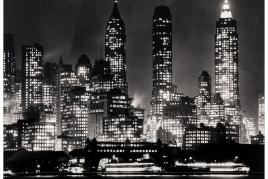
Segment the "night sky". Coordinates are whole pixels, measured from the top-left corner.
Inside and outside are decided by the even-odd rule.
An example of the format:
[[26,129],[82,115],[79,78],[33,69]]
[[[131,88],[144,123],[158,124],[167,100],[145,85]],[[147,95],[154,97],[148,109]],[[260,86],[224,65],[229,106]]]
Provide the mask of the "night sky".
[[[212,75],[213,92],[215,75],[214,66],[214,35],[216,27],[216,22],[219,17],[222,4],[224,0],[119,0],[119,9],[126,26],[127,46],[127,79],[129,86],[129,93],[134,99],[134,103],[148,109],[150,104],[152,89],[152,17],[155,6],[163,4],[169,6],[172,14],[173,28],[173,83],[178,86],[178,91],[190,96],[194,96],[197,94],[198,82],[198,77],[204,69]],[[111,13],[113,6],[113,0],[4,0],[4,32],[14,34],[17,65],[20,69],[21,53],[21,46],[24,44],[30,44],[37,42],[44,46],[45,52],[45,61],[53,62],[57,62],[62,54],[65,63],[77,64],[76,63],[81,54],[87,54],[93,65],[95,58],[104,57],[104,40],[106,23]],[[244,110],[248,116],[257,117],[257,101],[259,93],[264,93],[264,0],[229,0],[233,17],[237,22],[238,26],[239,44],[240,96],[243,112]]]

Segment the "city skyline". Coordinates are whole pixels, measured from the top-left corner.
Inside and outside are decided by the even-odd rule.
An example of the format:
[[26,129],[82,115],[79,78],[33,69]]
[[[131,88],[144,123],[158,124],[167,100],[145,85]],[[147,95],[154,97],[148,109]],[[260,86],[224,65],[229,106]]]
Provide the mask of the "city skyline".
[[[46,1],[28,0],[21,4],[15,0],[10,0],[21,7],[7,8],[8,13],[12,8],[14,20],[4,17],[9,24],[4,33],[3,73],[4,71],[3,120],[4,175],[43,177],[50,175],[60,177],[75,174],[91,176],[101,176],[109,174],[145,174],[162,175],[207,174],[211,175],[242,174],[264,174],[265,118],[265,97],[263,93],[264,84],[263,65],[264,61],[263,26],[262,15],[255,8],[263,3],[243,3],[248,0],[220,0],[220,6],[213,0],[198,1],[192,0],[147,0],[143,1],[117,0],[70,0]],[[24,25],[19,28],[20,22]]]
[[[127,80],[129,84],[129,88],[130,96],[134,98],[135,102],[146,108],[148,114],[150,104],[152,81],[151,35],[151,27],[153,10],[155,6],[163,4],[170,6],[173,19],[173,52],[173,83],[178,86],[178,92],[182,92],[186,95],[191,96],[196,96],[198,91],[198,77],[203,70],[207,70],[212,78],[212,86],[214,87],[215,74],[214,69],[214,47],[215,21],[219,18],[222,1],[205,1],[201,4],[187,3],[183,1],[176,2],[172,1],[157,1],[151,2],[147,1],[143,2],[146,13],[141,9],[140,14],[134,13],[136,11],[125,11],[129,5],[131,9],[135,9],[135,5],[140,5],[139,1],[130,2],[121,0],[119,3],[119,10],[122,18],[125,22],[127,41],[126,45],[127,63]],[[31,9],[33,13],[39,14],[38,23],[32,31],[26,32],[22,29],[20,33],[9,30],[15,24],[9,24],[13,18],[20,14],[13,13],[13,17],[9,15],[8,3],[20,4],[15,1],[10,2],[5,2],[5,31],[14,34],[16,54],[16,62],[20,61],[20,46],[35,41],[39,41],[44,48],[45,54],[45,61],[58,62],[60,55],[63,55],[65,63],[70,63],[74,66],[79,56],[86,52],[92,62],[98,57],[104,57],[104,46],[105,24],[112,10],[112,5],[113,1],[102,1],[98,3],[95,1],[90,1],[90,6],[85,0],[79,17],[81,24],[76,24],[76,32],[72,41],[72,45],[71,49],[54,48],[55,46],[65,44],[63,36],[68,35],[65,31],[62,36],[56,36],[59,38],[58,42],[53,42],[57,45],[52,45],[53,41],[48,39],[57,39],[53,29],[46,34],[42,33],[42,24],[46,21],[47,27],[61,19],[65,12],[58,6],[60,1],[47,3],[51,5],[56,20],[49,22],[47,18]],[[256,118],[257,114],[257,98],[259,93],[263,92],[264,81],[254,79],[264,79],[263,70],[255,66],[263,66],[264,60],[255,60],[255,58],[259,59],[263,59],[263,38],[263,33],[250,34],[249,30],[251,26],[247,23],[250,27],[244,28],[245,19],[254,24],[258,30],[263,31],[262,13],[255,11],[261,6],[262,2],[254,3],[251,7],[249,1],[230,1],[231,10],[235,19],[238,23],[239,43],[240,55],[239,53],[240,65],[240,95],[243,111]],[[138,27],[133,28],[133,18],[144,14],[145,16],[139,29]],[[36,7],[40,10],[47,10],[48,5],[36,2],[31,5]],[[27,13],[21,17],[28,27],[33,27],[34,19],[25,20]],[[94,7],[101,9],[106,9],[105,14],[101,12],[94,12],[85,14]],[[181,7],[193,9],[196,13],[190,14],[184,10],[179,11]],[[69,1],[74,4],[76,10],[79,5],[82,5],[82,1],[77,2]],[[172,12],[177,12],[184,13],[184,19],[179,18],[177,14]],[[205,24],[201,24],[199,18],[210,18],[204,21]],[[200,40],[191,38],[193,36],[197,37],[200,29]],[[59,26],[59,30],[65,27],[67,22]],[[134,46],[140,40],[141,47]],[[41,38],[50,34],[52,38]],[[201,25],[204,27],[198,29],[193,28]],[[256,50],[246,50],[255,46]],[[250,6],[251,11],[245,15]],[[26,36],[30,40],[22,40]],[[85,40],[80,41],[78,40],[85,37]],[[191,51],[191,44],[195,47]],[[198,59],[204,63],[197,63]],[[249,40],[253,45],[247,44]],[[92,19],[91,14],[97,19]],[[183,23],[186,19],[190,22]],[[98,32],[96,37],[91,37]],[[180,32],[184,31],[185,36]],[[254,54],[247,54],[252,51]],[[198,19],[196,15],[201,15]],[[140,69],[140,74],[136,69]],[[70,28],[69,31],[75,31]],[[130,36],[134,34],[134,38]],[[245,39],[246,37],[252,40]]]

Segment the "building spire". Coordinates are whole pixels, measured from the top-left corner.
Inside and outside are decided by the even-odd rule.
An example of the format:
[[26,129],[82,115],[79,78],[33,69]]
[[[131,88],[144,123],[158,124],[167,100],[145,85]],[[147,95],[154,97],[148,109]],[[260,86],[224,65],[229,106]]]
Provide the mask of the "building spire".
[[119,18],[121,18],[120,15],[118,8],[118,0],[114,0],[114,5],[113,10],[111,16],[112,17],[121,19]]
[[230,6],[228,0],[225,0],[225,1],[222,8],[221,14],[221,18],[232,18],[232,14],[230,10]]

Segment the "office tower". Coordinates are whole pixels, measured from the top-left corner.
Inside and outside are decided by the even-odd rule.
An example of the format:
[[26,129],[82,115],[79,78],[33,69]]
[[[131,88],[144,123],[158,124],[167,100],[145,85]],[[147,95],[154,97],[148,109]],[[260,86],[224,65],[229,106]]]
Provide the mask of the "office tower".
[[56,85],[57,76],[57,72],[58,66],[56,63],[46,62],[44,64],[44,82],[45,84]]
[[215,89],[216,93],[219,93],[224,102],[225,106],[225,110],[226,120],[230,123],[236,124],[240,125],[240,114],[239,109],[240,111],[239,90],[239,72],[238,65],[239,61],[238,56],[238,41],[237,26],[236,21],[232,18],[232,14],[230,10],[229,4],[227,0],[225,0],[221,13],[220,17],[216,24],[215,45],[215,72],[216,78]]
[[206,108],[211,101],[211,78],[207,71],[203,71],[201,75],[199,76],[198,81],[199,86],[198,91],[198,96],[196,97],[197,115],[197,122],[198,124],[203,123],[206,125],[210,124],[209,123],[209,121],[207,113],[208,110]]
[[226,129],[224,125],[220,123],[218,123],[216,127],[212,127],[206,126],[203,124],[200,125],[200,127],[195,126],[191,126],[186,128],[183,137],[183,144],[182,148],[185,150],[193,150],[200,146],[204,144],[213,143],[225,143],[226,141]]
[[44,65],[44,75],[43,94],[43,104],[45,119],[48,122],[56,122],[56,116],[57,90],[57,85],[56,87],[57,81],[57,65],[56,63],[52,63],[46,62]]
[[137,107],[131,106],[130,110],[131,116],[136,116],[138,120],[137,123],[137,128],[138,128],[136,136],[139,137],[141,137],[143,133],[144,119],[144,111],[146,110],[139,107]]
[[152,31],[153,35],[152,36],[153,42],[152,46],[153,64],[153,88],[151,106],[151,115],[155,116],[159,116],[163,115],[163,108],[166,102],[171,100],[171,95],[174,89],[172,82],[172,22],[170,10],[167,6],[159,6],[155,8],[153,19],[153,27]]
[[39,106],[43,103],[42,99],[43,95],[42,90],[44,75],[44,52],[43,47],[36,43],[32,44],[34,45],[23,45],[22,48],[22,97],[23,111],[24,111],[30,106]]
[[256,130],[254,122],[254,118],[244,117],[243,118],[243,125],[245,125],[246,133],[244,135],[247,141],[245,142],[250,143],[251,139],[251,136],[255,136],[256,134]]
[[161,138],[164,143],[173,143],[177,145],[177,146],[181,146],[182,144],[183,135],[184,131],[185,128],[191,126],[196,126],[197,124],[197,120],[196,107],[194,99],[187,96],[181,96],[180,100],[176,101],[173,101],[165,106],[164,109],[163,123],[162,132],[160,132],[161,136],[156,136],[160,138]]
[[14,97],[14,104],[13,119],[13,123],[15,123],[19,120],[21,120],[23,119],[22,112],[23,114],[22,107],[22,71],[20,70],[16,70],[15,80]]
[[122,92],[118,89],[111,89],[107,94],[107,103],[106,101],[107,107],[107,117],[103,117],[103,131],[104,139],[109,141],[113,141],[124,142],[127,138],[131,141],[137,141],[137,140],[140,136],[137,135],[138,129],[138,117],[136,116],[131,115],[130,110],[130,104],[131,100],[128,96],[128,95]]
[[264,100],[264,95],[262,94],[260,94],[258,100],[258,131],[260,131],[264,136],[265,134],[265,118],[264,111],[265,113]]
[[105,60],[109,62],[111,67],[111,73],[113,76],[113,80],[116,82],[113,84],[113,88],[119,88],[122,92],[127,93],[128,93],[128,86],[126,80],[126,43],[125,26],[119,12],[118,7],[117,1],[115,1],[114,4],[113,10],[109,19],[107,23],[106,29],[105,40]]
[[4,71],[3,82],[4,88],[3,92],[4,96],[3,103],[3,118],[4,124],[10,124],[14,122],[13,120],[14,104],[14,98],[15,78],[15,71],[16,67],[15,54],[13,36],[12,34],[4,34],[4,48],[3,73]]
[[9,125],[5,125],[3,126],[4,142],[4,151],[13,151],[18,150],[18,145],[19,147],[18,141],[19,143],[18,129],[17,124],[11,124]]
[[15,76],[16,65],[15,56],[14,44],[13,35],[11,34],[4,34],[4,59],[3,63],[4,79],[4,97],[10,96],[10,97],[14,94]]
[[81,56],[78,60],[76,65],[75,68],[76,75],[78,79],[81,86],[86,87],[86,91],[88,92],[92,90],[91,84],[92,76],[92,66],[89,58],[85,55],[81,55]]
[[225,122],[225,108],[224,103],[220,95],[218,94],[212,94],[211,98],[211,102],[207,105],[205,107],[206,110],[209,118],[209,126],[216,127],[217,123],[220,122]]
[[63,90],[62,102],[61,121],[61,133],[63,138],[62,139],[62,149],[65,151],[70,151],[74,149],[83,148],[88,135],[88,106],[87,108],[88,100],[88,95],[86,95],[86,88],[78,85],[74,85],[72,86],[65,86]]
[[[60,150],[67,150],[67,143],[64,149],[63,147],[63,143],[65,138],[67,138],[64,133],[66,129],[67,131],[68,129],[66,125],[64,128],[63,123],[67,123],[69,121],[65,122],[63,118],[65,114],[67,120],[68,120],[67,109],[68,111],[69,107],[67,103],[70,98],[71,98],[72,93],[69,92],[72,87],[80,85],[78,84],[78,80],[75,74],[72,70],[71,66],[66,65],[66,68],[62,68],[60,72],[59,70],[58,77],[58,101],[59,105],[57,111],[58,112],[57,119],[57,134],[60,138],[61,136],[62,141],[58,141],[61,143],[59,147]],[[71,114],[71,111],[68,113]],[[66,114],[63,113],[65,112]],[[66,143],[69,141],[65,142]]]
[[19,134],[21,142],[21,147],[22,147],[29,151],[55,151],[55,123],[41,121],[21,120],[19,121],[18,122]]
[[225,124],[226,130],[226,138],[227,142],[235,143],[239,143],[240,139],[240,125],[235,124],[231,124],[226,122]]
[[92,96],[90,101],[89,102],[89,138],[94,138],[94,137],[98,138],[103,135],[103,118],[108,116],[107,103],[107,92],[111,90],[113,86],[113,79],[111,73],[110,64],[109,62],[102,59],[97,59],[99,60],[96,60],[93,68],[92,77]]
[[43,99],[44,113],[45,121],[50,122],[56,122],[56,90],[54,85],[45,84],[42,86],[43,90]]
[[61,113],[63,109],[63,103],[62,105],[63,99],[63,92],[64,86],[68,86],[69,85],[68,81],[71,84],[77,84],[76,81],[76,77],[70,74],[72,71],[72,65],[68,64],[65,64],[62,57],[60,57],[59,62],[57,66],[56,85],[56,137],[57,135],[56,143],[56,147],[55,147],[57,151],[61,151],[62,149],[62,138],[60,138],[61,134],[61,118],[62,114]]

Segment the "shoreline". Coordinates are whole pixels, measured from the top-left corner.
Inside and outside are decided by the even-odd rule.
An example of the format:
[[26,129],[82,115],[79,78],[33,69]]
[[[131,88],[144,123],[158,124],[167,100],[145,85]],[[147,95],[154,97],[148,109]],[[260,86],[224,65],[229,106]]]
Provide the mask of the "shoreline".
[[25,176],[25,177],[30,176],[50,176],[48,175],[55,176],[98,176],[102,177],[109,176],[156,176],[180,176],[187,175],[185,176],[198,175],[231,175],[258,176],[264,176],[264,172],[216,172],[93,172],[73,173],[68,173],[48,172],[43,172],[41,173],[20,173],[8,174],[4,174],[4,177],[8,177]]

